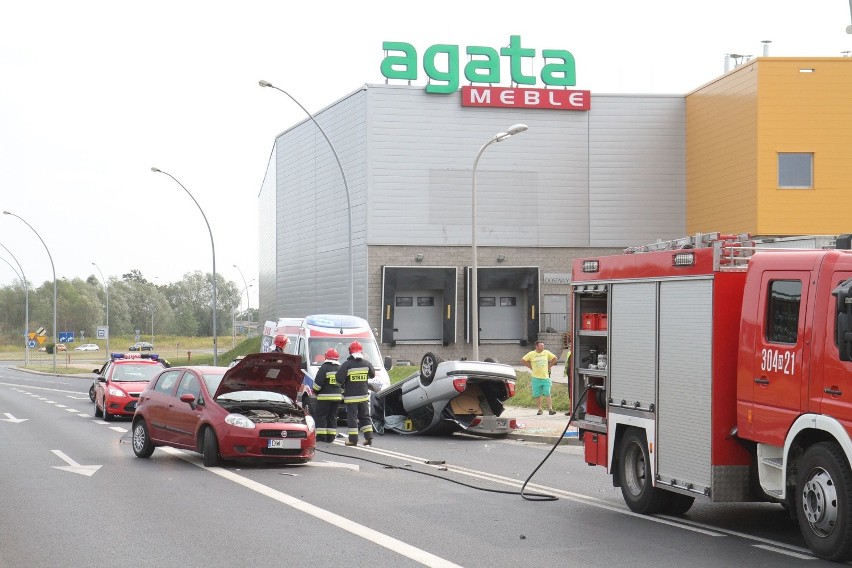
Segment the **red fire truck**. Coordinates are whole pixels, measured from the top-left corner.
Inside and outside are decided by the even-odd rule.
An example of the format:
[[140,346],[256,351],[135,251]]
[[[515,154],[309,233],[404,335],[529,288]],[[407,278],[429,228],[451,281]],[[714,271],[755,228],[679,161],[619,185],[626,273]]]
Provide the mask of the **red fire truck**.
[[581,258],[572,266],[573,338],[572,400],[583,402],[574,419],[585,445],[586,463],[605,466],[632,511],[648,514],[684,514],[697,498],[712,502],[768,501],[780,503],[796,517],[808,546],[821,558],[844,561],[852,556],[852,266],[849,235],[837,238],[838,248],[814,250],[760,247],[743,236],[708,234],[627,250],[621,255]]

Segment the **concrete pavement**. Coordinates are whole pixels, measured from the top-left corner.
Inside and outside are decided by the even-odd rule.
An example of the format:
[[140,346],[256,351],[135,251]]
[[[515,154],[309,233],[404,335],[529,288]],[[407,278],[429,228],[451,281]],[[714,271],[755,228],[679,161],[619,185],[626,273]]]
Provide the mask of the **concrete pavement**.
[[537,408],[512,407],[507,405],[501,417],[517,419],[519,428],[511,432],[507,437],[514,439],[541,442],[554,444],[561,439],[561,444],[573,444],[580,445],[577,428],[571,425],[565,430],[569,420],[564,411],[559,411],[554,415],[549,415],[545,408],[542,415],[537,415]]

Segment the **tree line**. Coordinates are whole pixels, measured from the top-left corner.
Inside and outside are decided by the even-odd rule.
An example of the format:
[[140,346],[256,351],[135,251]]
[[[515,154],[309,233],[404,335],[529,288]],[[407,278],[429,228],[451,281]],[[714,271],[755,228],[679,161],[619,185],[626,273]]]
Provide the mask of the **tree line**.
[[[110,337],[132,335],[139,329],[143,336],[151,333],[152,318],[156,335],[213,336],[212,298],[213,294],[212,273],[192,272],[185,274],[180,281],[159,286],[147,280],[140,271],[134,269],[118,278],[108,277],[109,323]],[[82,330],[88,338],[95,339],[97,327],[106,325],[106,301],[107,291],[94,274],[85,279],[61,279],[57,281],[57,332],[72,331],[77,341]],[[20,339],[26,323],[26,297],[23,283],[17,282],[0,288],[0,342],[15,345]],[[53,312],[53,281],[47,281],[35,288],[29,282],[29,331],[44,327],[52,338]],[[217,335],[231,334],[234,312],[240,308],[241,287],[217,274]],[[257,309],[251,315],[244,310],[236,313],[236,320],[256,319]]]

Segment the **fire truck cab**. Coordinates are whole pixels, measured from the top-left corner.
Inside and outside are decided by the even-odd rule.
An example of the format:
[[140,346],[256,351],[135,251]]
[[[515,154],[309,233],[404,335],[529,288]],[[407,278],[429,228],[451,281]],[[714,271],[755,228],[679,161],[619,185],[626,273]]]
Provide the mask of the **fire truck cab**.
[[572,268],[573,326],[572,400],[582,402],[574,418],[584,442],[586,463],[606,467],[631,510],[642,513],[684,514],[697,498],[713,502],[771,501],[783,504],[796,517],[809,548],[822,558],[841,561],[852,556],[852,381],[852,251],[765,249],[746,236],[708,234],[627,250],[621,255],[576,259]]

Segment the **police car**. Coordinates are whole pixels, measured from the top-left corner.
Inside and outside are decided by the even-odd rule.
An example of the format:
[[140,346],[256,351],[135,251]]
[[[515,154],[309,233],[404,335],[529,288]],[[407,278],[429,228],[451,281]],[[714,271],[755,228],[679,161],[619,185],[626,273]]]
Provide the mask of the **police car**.
[[95,416],[109,420],[114,416],[122,415],[131,416],[135,409],[136,400],[139,394],[151,379],[168,366],[167,362],[156,353],[117,353],[110,353],[110,358],[101,368],[92,370],[96,374],[89,392],[90,399],[95,403]]

